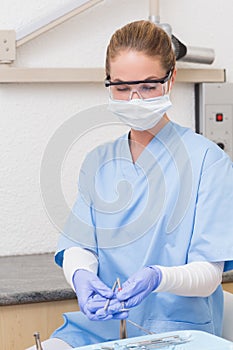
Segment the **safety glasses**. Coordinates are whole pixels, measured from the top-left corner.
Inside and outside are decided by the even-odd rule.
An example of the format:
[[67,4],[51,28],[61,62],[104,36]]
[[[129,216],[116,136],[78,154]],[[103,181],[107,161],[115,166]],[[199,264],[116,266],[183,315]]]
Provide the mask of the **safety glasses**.
[[166,76],[160,79],[143,80],[131,81],[118,81],[112,82],[109,76],[105,81],[105,86],[110,88],[110,94],[111,98],[118,100],[131,100],[133,93],[137,93],[140,98],[145,99],[156,97],[164,94],[164,89],[163,85],[171,78],[172,74],[172,69],[166,74]]

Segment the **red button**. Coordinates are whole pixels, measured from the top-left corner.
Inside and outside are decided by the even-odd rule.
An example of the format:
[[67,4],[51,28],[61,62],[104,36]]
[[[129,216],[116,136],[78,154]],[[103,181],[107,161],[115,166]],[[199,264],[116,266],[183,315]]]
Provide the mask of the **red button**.
[[218,122],[222,122],[223,120],[223,114],[221,113],[217,113],[216,116],[216,121]]

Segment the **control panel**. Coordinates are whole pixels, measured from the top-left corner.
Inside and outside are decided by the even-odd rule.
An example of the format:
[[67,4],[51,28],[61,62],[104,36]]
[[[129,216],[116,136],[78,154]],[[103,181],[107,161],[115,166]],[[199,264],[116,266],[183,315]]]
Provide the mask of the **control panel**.
[[196,131],[206,137],[215,142],[220,147],[233,159],[233,83],[202,83],[200,84],[196,84],[195,89],[195,97],[196,109],[195,113],[196,117]]

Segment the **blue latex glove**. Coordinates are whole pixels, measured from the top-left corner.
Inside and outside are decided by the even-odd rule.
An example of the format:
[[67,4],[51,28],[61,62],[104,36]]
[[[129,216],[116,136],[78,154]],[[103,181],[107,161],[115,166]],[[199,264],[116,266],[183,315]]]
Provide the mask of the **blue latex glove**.
[[142,269],[129,278],[122,286],[122,290],[117,293],[117,298],[120,302],[124,302],[125,308],[130,308],[135,306],[139,304],[153,291],[158,287],[161,281],[162,277],[162,273],[160,269],[156,266],[151,266]]
[[[120,302],[116,299],[112,290],[108,287],[93,273],[89,271],[85,270],[78,270],[74,273],[73,280],[73,284],[75,289],[79,304],[80,310],[91,320],[108,320],[114,318],[118,318],[124,316],[123,313],[119,313],[119,311],[122,307]],[[104,307],[108,299],[112,299],[107,310],[105,312]]]
[[123,307],[121,303],[118,300],[115,295],[111,299],[106,310],[104,308],[106,304],[106,298],[104,298],[99,295],[95,295],[93,298],[88,300],[87,306],[88,310],[92,313],[95,313],[97,319],[101,320],[118,319],[124,319],[128,317],[128,312],[126,311],[121,311]]

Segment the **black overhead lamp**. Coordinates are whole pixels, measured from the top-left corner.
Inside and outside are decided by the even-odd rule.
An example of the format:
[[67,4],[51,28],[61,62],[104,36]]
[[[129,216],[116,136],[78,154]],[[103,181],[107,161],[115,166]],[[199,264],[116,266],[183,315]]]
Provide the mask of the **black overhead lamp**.
[[213,49],[209,48],[195,47],[191,46],[187,46],[179,40],[176,36],[172,34],[172,29],[169,23],[160,23],[159,8],[159,0],[150,0],[150,11],[149,20],[160,26],[160,27],[166,31],[171,38],[177,61],[188,62],[193,63],[212,64],[215,58],[215,53]]

